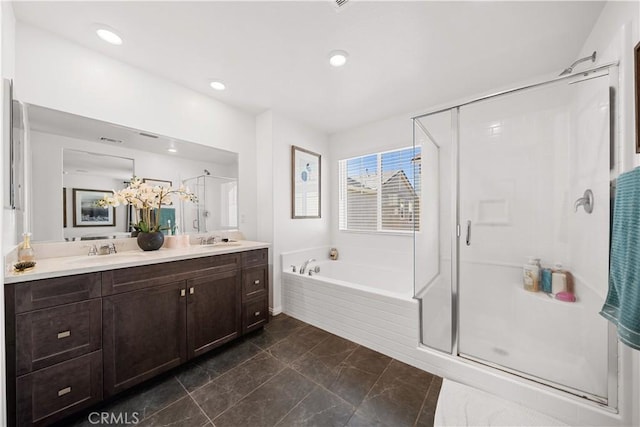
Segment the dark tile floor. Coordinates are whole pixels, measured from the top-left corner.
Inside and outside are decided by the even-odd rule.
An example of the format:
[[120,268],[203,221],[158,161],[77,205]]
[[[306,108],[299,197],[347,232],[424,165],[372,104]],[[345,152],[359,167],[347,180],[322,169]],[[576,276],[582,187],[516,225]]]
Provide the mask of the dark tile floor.
[[64,425],[85,426],[95,425],[100,414],[108,414],[110,425],[130,425],[137,420],[141,426],[225,427],[294,426],[383,426],[392,427],[415,426],[432,426],[435,409],[442,379],[285,315],[274,316],[265,328],[200,358],[162,377],[132,389],[114,401],[102,406],[83,414]]

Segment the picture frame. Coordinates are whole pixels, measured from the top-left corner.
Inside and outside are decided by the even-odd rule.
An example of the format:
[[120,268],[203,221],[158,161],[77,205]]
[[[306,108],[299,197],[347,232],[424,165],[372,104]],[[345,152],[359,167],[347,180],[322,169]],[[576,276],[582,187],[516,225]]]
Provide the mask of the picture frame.
[[291,215],[292,219],[321,218],[321,155],[303,148],[292,145],[291,150]]
[[143,178],[143,183],[146,183],[152,186],[170,187],[172,186],[172,182],[173,181],[148,178]]
[[63,216],[63,228],[67,228],[67,188],[63,186],[62,191],[62,196]]
[[73,188],[73,227],[112,227],[116,226],[115,207],[99,207],[95,205],[95,202],[114,192],[107,190],[79,189]]
[[640,153],[640,42],[634,47],[634,65],[635,99],[635,111],[636,133],[636,153]]

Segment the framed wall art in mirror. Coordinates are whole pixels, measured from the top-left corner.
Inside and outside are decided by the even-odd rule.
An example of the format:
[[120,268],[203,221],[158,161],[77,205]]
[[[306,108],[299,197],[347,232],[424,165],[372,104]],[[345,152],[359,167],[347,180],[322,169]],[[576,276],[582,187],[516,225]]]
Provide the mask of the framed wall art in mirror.
[[296,146],[292,146],[291,155],[292,189],[292,219],[311,218],[321,218],[321,155]]
[[108,195],[114,193],[111,191],[80,189],[73,188],[73,227],[90,227],[107,226],[112,227],[116,225],[115,214],[115,207],[99,207],[96,202]]

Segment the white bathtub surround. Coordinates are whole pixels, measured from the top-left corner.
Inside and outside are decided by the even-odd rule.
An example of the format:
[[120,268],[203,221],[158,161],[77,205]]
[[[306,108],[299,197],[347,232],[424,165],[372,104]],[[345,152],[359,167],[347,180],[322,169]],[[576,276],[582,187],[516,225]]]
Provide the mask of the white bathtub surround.
[[540,426],[567,426],[567,424],[529,408],[495,396],[460,383],[445,379],[440,392],[434,421],[434,425],[439,427],[452,426],[529,426],[533,427]]

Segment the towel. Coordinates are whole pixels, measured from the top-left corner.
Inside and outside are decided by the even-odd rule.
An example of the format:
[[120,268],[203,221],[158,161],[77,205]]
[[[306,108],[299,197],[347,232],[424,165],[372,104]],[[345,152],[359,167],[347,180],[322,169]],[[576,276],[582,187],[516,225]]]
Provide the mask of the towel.
[[640,167],[618,176],[611,235],[611,245],[608,295],[600,314],[615,324],[620,341],[635,349],[640,350]]

